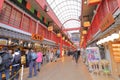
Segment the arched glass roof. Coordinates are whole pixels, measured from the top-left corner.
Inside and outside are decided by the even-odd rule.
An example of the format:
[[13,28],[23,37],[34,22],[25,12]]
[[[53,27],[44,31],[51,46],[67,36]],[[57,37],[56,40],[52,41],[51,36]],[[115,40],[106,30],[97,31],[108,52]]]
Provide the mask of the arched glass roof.
[[[78,27],[76,28],[80,27],[80,23],[81,24],[79,20],[79,18],[81,15],[81,8],[82,0],[46,0],[56,15],[60,21],[63,25],[62,27],[66,28],[64,29],[69,28],[75,28]],[[70,32],[74,32],[76,31],[72,31]]]

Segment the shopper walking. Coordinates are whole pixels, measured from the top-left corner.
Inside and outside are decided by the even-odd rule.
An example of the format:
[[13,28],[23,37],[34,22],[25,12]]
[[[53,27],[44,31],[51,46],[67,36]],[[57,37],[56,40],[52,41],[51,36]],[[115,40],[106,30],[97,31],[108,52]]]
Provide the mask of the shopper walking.
[[40,71],[40,69],[42,61],[43,56],[42,52],[39,51],[37,54],[37,60],[36,58],[37,66],[37,71],[41,72]]
[[77,62],[78,64],[78,62],[80,55],[80,50],[77,51],[77,49],[74,54],[76,64]]
[[58,47],[56,54],[59,59],[60,56],[60,49]]
[[38,75],[37,74],[36,66],[36,62],[37,56],[33,49],[29,49],[29,51],[27,57],[29,64],[29,74],[28,78],[32,78],[32,71],[34,67],[34,76]]
[[53,61],[53,57],[54,53],[53,51],[54,50],[50,51],[50,61],[52,62]]

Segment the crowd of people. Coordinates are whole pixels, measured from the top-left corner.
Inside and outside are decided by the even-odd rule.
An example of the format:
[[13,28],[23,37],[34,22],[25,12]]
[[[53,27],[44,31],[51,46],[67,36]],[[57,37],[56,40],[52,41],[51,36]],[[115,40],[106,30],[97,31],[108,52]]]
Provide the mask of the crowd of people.
[[[17,50],[16,48],[13,54],[11,54],[11,50],[7,50],[9,49],[7,47],[3,47],[1,52],[0,53],[0,80],[2,80],[2,75],[4,72],[6,79],[7,80],[9,80],[11,76],[18,72],[20,69],[21,64],[20,66],[21,63],[21,58],[20,49],[18,48]],[[20,73],[16,74],[16,77],[15,75],[14,79],[11,80],[18,80],[19,74]],[[12,66],[11,75],[10,74],[10,66]]]
[[[46,58],[46,61],[49,62],[55,61],[56,63],[56,59],[60,56],[60,53],[59,48],[55,53],[53,50],[49,50],[45,53],[47,54],[43,54],[41,50],[36,50],[33,48],[27,49],[24,55],[23,55],[21,50],[19,49],[21,48],[16,48],[12,53],[12,50],[8,50],[8,48],[7,47],[3,47],[1,51],[0,52],[0,80],[2,80],[2,75],[4,72],[6,80],[18,80],[19,78],[19,73],[22,63],[25,67],[29,67],[29,71],[28,78],[32,78],[32,76],[36,76],[39,71],[40,73],[41,64],[43,64],[43,59]],[[32,74],[34,68],[34,75],[32,75]],[[24,60],[21,59],[26,59]]]
[[[39,71],[40,73],[41,65],[42,63],[43,65],[44,61],[49,62],[57,61],[57,58],[61,57],[60,56],[60,51],[59,47],[56,51],[53,51],[53,49],[50,49],[46,51],[46,54],[43,54],[41,50],[37,50],[33,48],[27,49],[25,54],[23,55],[21,50],[19,49],[21,48],[17,48],[13,51],[15,52],[13,52],[6,47],[3,47],[1,51],[0,52],[0,80],[2,80],[2,75],[4,72],[6,80],[18,80],[19,78],[19,72],[21,68],[21,65],[25,65],[24,66],[29,68],[29,71],[28,78],[32,78],[32,76],[36,76]],[[74,51],[70,51],[66,52],[68,56],[72,55],[76,63],[78,63],[78,60],[80,56],[80,50],[76,50]],[[34,68],[34,75],[32,75],[33,73],[32,74],[33,70]]]

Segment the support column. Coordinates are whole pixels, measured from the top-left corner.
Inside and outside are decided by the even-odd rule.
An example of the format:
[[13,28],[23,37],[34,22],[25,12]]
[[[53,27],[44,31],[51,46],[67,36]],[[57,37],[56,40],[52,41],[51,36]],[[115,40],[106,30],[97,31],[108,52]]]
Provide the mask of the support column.
[[22,26],[24,17],[24,13],[22,13],[22,17],[19,28],[22,30],[23,27]]
[[0,0],[0,12],[2,9],[2,5],[3,7],[4,0]]
[[35,33],[38,34],[38,30],[39,22],[38,20],[36,24],[36,29]]
[[60,57],[62,57],[62,46],[63,48],[62,36],[60,38]]

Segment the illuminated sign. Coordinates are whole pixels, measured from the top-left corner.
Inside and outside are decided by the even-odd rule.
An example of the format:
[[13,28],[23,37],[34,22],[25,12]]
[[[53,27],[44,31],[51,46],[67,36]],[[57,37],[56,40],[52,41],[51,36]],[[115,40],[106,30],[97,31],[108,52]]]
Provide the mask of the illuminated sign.
[[82,34],[87,34],[87,32],[88,31],[84,30],[83,29]]
[[0,45],[7,45],[7,40],[5,39],[0,39]]
[[61,35],[61,33],[57,33],[57,37],[60,37]]
[[36,34],[32,34],[31,38],[35,40],[40,40],[40,41],[44,40],[44,37],[41,35]]
[[53,26],[49,26],[48,29],[48,31],[53,31]]
[[90,26],[90,22],[89,21],[85,21],[83,25],[85,27],[89,27]]

